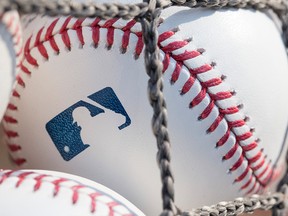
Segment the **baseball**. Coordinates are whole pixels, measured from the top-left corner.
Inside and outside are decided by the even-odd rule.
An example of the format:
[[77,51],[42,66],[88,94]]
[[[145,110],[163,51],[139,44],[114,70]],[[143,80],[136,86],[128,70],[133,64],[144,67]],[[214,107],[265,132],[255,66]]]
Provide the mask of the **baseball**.
[[[162,11],[158,42],[163,63],[164,94],[167,103],[169,132],[172,145],[172,167],[175,178],[175,202],[178,207],[184,210],[212,204],[256,193],[273,192],[285,170],[285,161],[288,108],[288,72],[287,57],[276,18],[273,14],[244,9],[216,10],[170,7]],[[147,215],[158,215],[161,211],[161,190],[160,173],[156,163],[157,146],[151,128],[152,109],[148,101],[147,90],[148,77],[145,71],[141,25],[133,20],[86,18],[79,19],[68,17],[51,18],[44,16],[23,16],[24,57],[21,63],[21,70],[6,114],[9,118],[4,121],[6,140],[14,162],[21,167],[32,169],[52,169],[71,173],[85,177],[105,185],[123,196],[132,202]]]
[[[123,197],[113,191],[102,185],[87,179],[73,175],[59,172],[42,170],[21,170],[17,171],[3,170],[0,173],[0,192],[1,214],[12,216],[25,215],[36,216],[40,215],[47,216],[55,215],[56,216],[66,216],[93,215],[106,216],[111,215],[120,216],[124,215],[135,216],[144,216],[144,214]],[[11,202],[15,207],[11,207]]]
[[10,11],[0,15],[0,51],[1,55],[0,60],[0,98],[1,102],[0,107],[0,118],[1,120],[6,109],[13,84],[15,80],[15,75],[19,67],[19,58],[21,54],[22,42],[20,22],[18,13],[15,11]]

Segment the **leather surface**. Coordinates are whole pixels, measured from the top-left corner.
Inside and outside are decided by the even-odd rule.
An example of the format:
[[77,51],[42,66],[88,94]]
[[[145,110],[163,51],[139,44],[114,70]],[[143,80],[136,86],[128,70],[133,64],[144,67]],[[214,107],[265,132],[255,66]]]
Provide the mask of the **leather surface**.
[[[21,170],[10,173],[2,170],[0,173],[1,182],[0,187],[1,214],[10,216],[25,215],[37,216],[38,215],[48,216],[52,215],[59,216],[102,215],[100,216],[109,215],[145,215],[134,206],[134,205],[118,194],[104,186],[90,180],[76,176],[58,172],[42,170]],[[94,212],[91,210],[95,207]],[[94,194],[96,196],[92,198]]]

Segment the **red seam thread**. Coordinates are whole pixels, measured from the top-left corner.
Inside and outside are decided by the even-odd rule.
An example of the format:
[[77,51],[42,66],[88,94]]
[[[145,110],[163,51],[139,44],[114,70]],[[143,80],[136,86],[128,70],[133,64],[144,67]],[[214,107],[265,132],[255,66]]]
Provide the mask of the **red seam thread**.
[[[44,174],[38,174],[34,177],[35,172],[31,171],[24,171],[14,176],[11,176],[15,173],[19,171],[6,171],[8,172],[4,172],[0,179],[0,184],[1,184],[9,178],[16,177],[17,179],[15,186],[17,188],[21,187],[21,186],[25,180],[31,179],[35,180],[35,182],[33,186],[33,191],[36,192],[40,189],[44,181],[45,182],[53,184],[54,188],[54,193],[53,191],[54,196],[57,196],[59,192],[61,187],[64,187],[60,184],[64,182],[69,182],[70,180],[64,178],[60,178],[53,181],[50,180],[50,181],[46,179],[46,177],[50,177],[50,175]],[[121,204],[115,201],[114,201],[107,203],[96,199],[101,196],[107,196],[102,194],[98,192],[91,192],[93,193],[89,193],[85,194],[90,198],[91,201],[90,212],[93,213],[96,211],[96,200],[99,202],[103,202],[109,209],[109,215],[114,215],[114,208],[120,205],[122,205]],[[73,205],[77,203],[79,199],[79,195],[82,192],[78,191],[84,188],[88,188],[84,185],[82,185],[76,184],[78,185],[70,186],[63,186],[66,188],[70,189],[72,192],[72,203]],[[120,214],[123,216],[132,216],[132,214]],[[29,177],[29,176],[33,175],[33,177]]]
[[11,152],[15,152],[21,150],[22,148],[20,145],[16,144],[9,144],[8,142],[8,147]]
[[183,63],[181,63],[177,62],[174,70],[171,77],[171,83],[175,83],[178,79],[180,74],[181,68],[182,70]]
[[34,172],[26,172],[19,174],[17,177],[19,178],[15,186],[16,186],[17,189],[23,182],[26,178],[28,176],[32,174]]
[[91,211],[93,214],[96,210],[97,206],[95,201],[97,197],[101,195],[102,194],[97,193],[93,193],[89,195],[91,199]]
[[[219,92],[215,94],[210,93],[207,88],[218,85],[222,83],[222,78],[214,78],[205,82],[200,82],[202,87],[201,91],[199,93],[193,100],[190,104],[190,109],[197,105],[203,100],[207,93],[210,97],[211,101],[215,101],[227,99],[233,96],[233,92]],[[186,41],[177,42],[172,42],[166,45],[161,46],[161,42],[162,42],[175,34],[175,32],[171,31],[170,32],[166,32],[159,36],[159,45],[163,51],[171,53],[175,50],[183,47],[189,43]],[[225,115],[233,114],[239,111],[238,107],[231,107],[224,110],[219,108],[218,107],[220,114],[208,129],[207,132],[213,132],[218,126]],[[234,128],[243,126],[246,124],[244,120],[239,120],[230,122],[226,120],[228,125],[228,130],[223,137],[222,136],[215,146],[219,147],[225,144],[229,137],[230,132],[228,131]],[[192,52],[186,51],[182,54],[177,55],[169,54],[177,63],[183,61],[194,58],[198,56],[198,52]],[[213,68],[212,64],[205,64],[197,68],[189,69],[191,76],[194,76],[209,71]],[[248,166],[256,180],[254,185],[251,189],[252,192],[257,186],[257,182],[264,187],[266,187],[253,172],[253,171],[249,166],[258,160],[262,153],[258,153],[259,156],[249,159],[245,157],[248,161]],[[240,142],[246,140],[252,136],[252,132],[248,132],[237,136],[235,133],[236,140]],[[203,113],[198,117],[199,120],[206,118],[212,110],[214,106],[210,103],[210,107],[205,109]],[[257,147],[257,143],[255,142],[247,146],[239,145],[245,153]],[[235,145],[222,159],[228,159],[232,157],[235,153],[238,147]],[[242,155],[237,162],[233,165],[230,171],[233,171],[240,167],[244,160]],[[242,174],[238,176],[235,180],[243,179],[249,172],[245,170]],[[166,56],[166,60],[164,57],[165,62],[163,62],[166,69],[168,64],[167,55]],[[179,76],[178,71],[176,80],[174,77],[173,82],[176,82]],[[249,182],[247,186],[251,184]],[[198,79],[197,77],[194,78]]]
[[13,104],[9,103],[7,107],[7,109],[15,111],[19,109],[16,108],[18,107]]
[[34,45],[34,46],[38,48],[39,53],[46,59],[48,59],[48,54],[46,49],[43,44],[40,40],[41,40],[41,37],[44,27],[42,28],[38,31]]
[[126,26],[122,28],[122,30],[124,33],[122,39],[122,43],[121,47],[122,49],[122,53],[125,53],[129,44],[130,35],[131,31],[131,29],[136,23],[136,21],[135,20],[131,20]]
[[36,182],[33,189],[35,191],[37,191],[41,188],[42,182],[43,179],[49,175],[44,174],[42,175],[40,175],[34,178],[34,179]]
[[76,31],[78,39],[79,39],[81,45],[84,46],[85,43],[82,30],[82,23],[84,22],[85,18],[81,18],[77,19],[77,20],[73,26],[72,29]]
[[50,45],[54,51],[55,51],[58,55],[60,51],[58,46],[53,36],[53,31],[60,18],[55,19],[52,23],[51,23],[47,29],[46,33],[45,34],[45,41],[49,41]]
[[61,36],[62,40],[64,44],[68,50],[71,50],[71,43],[70,38],[67,31],[68,31],[68,28],[67,27],[69,23],[72,18],[70,15],[64,22],[64,23],[61,28],[59,32]]

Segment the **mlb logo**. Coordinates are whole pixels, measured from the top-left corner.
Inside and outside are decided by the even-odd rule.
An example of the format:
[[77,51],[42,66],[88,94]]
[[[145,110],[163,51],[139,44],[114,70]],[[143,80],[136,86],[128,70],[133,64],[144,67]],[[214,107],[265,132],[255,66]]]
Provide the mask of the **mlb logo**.
[[64,160],[67,161],[71,160],[73,158],[89,147],[89,143],[83,143],[81,136],[81,129],[82,131],[81,120],[88,116],[92,118],[98,115],[105,115],[105,111],[109,110],[117,114],[121,115],[125,117],[125,121],[120,125],[114,125],[120,130],[124,129],[131,124],[131,120],[129,116],[120,101],[112,88],[107,87],[93,94],[88,96],[87,98],[97,103],[98,107],[94,104],[86,102],[81,100],[69,107],[50,120],[46,125],[46,129],[48,133],[54,144]]

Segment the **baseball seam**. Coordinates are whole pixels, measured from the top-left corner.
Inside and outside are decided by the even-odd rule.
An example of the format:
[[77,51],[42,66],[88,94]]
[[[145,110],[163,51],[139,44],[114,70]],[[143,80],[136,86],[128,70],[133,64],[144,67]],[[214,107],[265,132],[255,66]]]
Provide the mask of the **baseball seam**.
[[[163,62],[163,74],[167,73],[168,69],[172,71],[171,80],[171,85],[176,83],[184,70],[189,71],[190,76],[183,85],[179,95],[185,95],[192,91],[197,93],[188,105],[192,109],[196,107],[200,104],[208,101],[208,105],[199,115],[198,120],[202,121],[208,118],[212,112],[217,113],[217,116],[206,132],[208,134],[212,133],[218,129],[220,125],[226,129],[226,131],[215,145],[219,149],[225,146],[230,146],[229,150],[223,155],[222,160],[230,162],[232,165],[228,171],[235,174],[234,182],[240,184],[240,190],[247,194],[259,192],[263,191],[273,176],[274,171],[271,162],[259,147],[258,140],[254,139],[253,131],[246,123],[247,119],[241,111],[241,105],[237,104],[237,100],[235,94],[230,88],[224,80],[225,77],[215,68],[215,63],[211,63],[203,54],[206,50],[197,48],[190,39],[184,40],[177,35],[178,29],[174,29],[160,34],[158,44],[161,51]],[[114,31],[117,30],[123,31],[122,42],[120,46],[121,53],[125,53],[130,42],[129,39],[131,33],[138,37],[137,43],[134,51],[136,60],[141,53],[143,48],[141,29],[134,26],[140,25],[133,20],[123,25],[123,21],[119,24],[118,19],[112,19],[104,21],[97,18],[88,24],[84,21],[88,19],[74,19],[69,17],[59,23],[59,18],[55,19],[47,28],[41,28],[34,37],[31,36],[27,41],[24,48],[24,57],[21,63],[21,72],[17,79],[17,84],[13,92],[13,99],[9,105],[5,115],[4,124],[8,147],[16,164],[21,165],[25,163],[26,159],[20,156],[22,146],[17,143],[17,139],[19,135],[16,130],[10,129],[9,127],[18,123],[13,113],[17,110],[17,102],[20,98],[21,92],[25,87],[25,83],[21,76],[22,74],[31,77],[32,73],[29,69],[28,65],[35,67],[39,67],[37,57],[32,57],[31,50],[37,49],[41,57],[48,60],[49,56],[45,47],[44,42],[54,50],[56,54],[60,54],[60,49],[53,36],[60,34],[64,45],[67,50],[71,50],[71,43],[69,31],[75,31],[79,41],[82,46],[85,44],[85,38],[82,32],[82,27],[91,27],[91,32],[92,40],[96,49],[100,40],[100,29],[106,29],[106,46],[109,51],[114,44]],[[170,64],[173,60],[174,64]]]
[[16,71],[20,70],[19,69],[22,51],[22,37],[21,26],[18,24],[20,23],[18,15],[19,14],[15,11],[11,11],[13,12],[8,12],[0,15],[0,22],[2,22],[5,26],[11,37],[13,44],[15,52],[16,60]]
[[[118,202],[111,197],[106,195],[99,191],[91,187],[87,187],[86,185],[80,184],[76,181],[75,181],[60,177],[55,177],[50,175],[44,174],[40,174],[36,172],[28,171],[11,171],[7,170],[0,173],[0,187],[10,180],[17,178],[16,184],[15,185],[15,189],[21,188],[25,181],[30,180],[35,180],[34,184],[28,184],[34,192],[40,191],[43,184],[52,184],[53,188],[51,192],[53,192],[53,198],[54,198],[61,193],[61,189],[69,189],[72,193],[71,201],[71,205],[76,205],[80,198],[80,196],[84,196],[89,198],[90,202],[89,210],[93,214],[97,214],[97,204],[101,203],[108,207],[109,211],[109,215],[113,215],[116,213],[122,216],[132,216],[128,209]],[[121,209],[118,208],[121,207]]]

